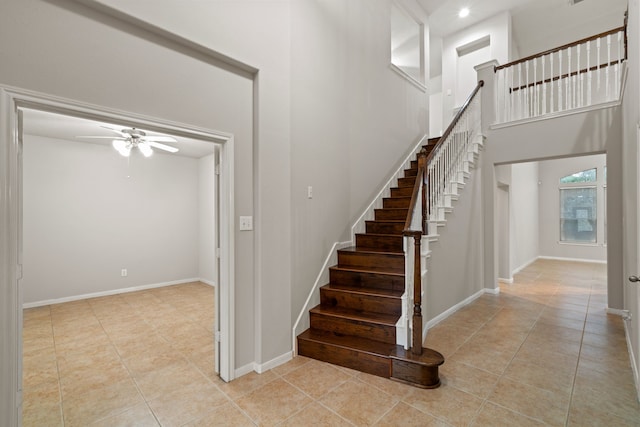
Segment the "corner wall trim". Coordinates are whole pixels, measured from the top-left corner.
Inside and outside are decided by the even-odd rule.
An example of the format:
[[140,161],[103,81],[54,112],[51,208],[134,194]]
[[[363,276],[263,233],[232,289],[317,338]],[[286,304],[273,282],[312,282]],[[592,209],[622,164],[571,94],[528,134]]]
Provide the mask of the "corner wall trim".
[[197,278],[189,278],[185,279],[171,281],[125,288],[79,295],[54,299],[45,300],[28,303],[23,304],[23,309],[62,303],[86,299],[132,292],[168,286],[200,281],[209,285],[215,286],[215,284],[205,282],[201,279]]

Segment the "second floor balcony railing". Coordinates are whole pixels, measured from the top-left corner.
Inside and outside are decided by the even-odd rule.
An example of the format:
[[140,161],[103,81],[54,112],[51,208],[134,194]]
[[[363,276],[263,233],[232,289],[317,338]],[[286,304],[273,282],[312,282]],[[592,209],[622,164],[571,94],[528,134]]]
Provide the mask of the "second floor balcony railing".
[[495,91],[496,123],[505,123],[579,109],[619,100],[624,74],[624,66],[627,56],[626,33],[626,19],[625,25],[591,37],[496,67]]

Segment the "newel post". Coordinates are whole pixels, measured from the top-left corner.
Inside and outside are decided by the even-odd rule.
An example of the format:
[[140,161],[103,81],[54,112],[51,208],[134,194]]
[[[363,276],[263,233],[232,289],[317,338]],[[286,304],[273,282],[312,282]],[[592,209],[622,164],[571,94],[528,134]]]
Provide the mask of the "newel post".
[[414,242],[414,292],[413,299],[414,303],[413,316],[412,345],[412,353],[416,355],[422,355],[422,325],[421,302],[422,287],[421,284],[421,246],[422,232],[416,232],[413,234]]

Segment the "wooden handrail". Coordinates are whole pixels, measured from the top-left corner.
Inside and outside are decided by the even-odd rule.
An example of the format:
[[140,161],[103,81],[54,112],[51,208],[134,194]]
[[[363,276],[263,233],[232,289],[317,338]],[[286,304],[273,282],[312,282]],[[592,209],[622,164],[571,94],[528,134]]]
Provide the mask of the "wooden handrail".
[[[424,160],[424,165],[420,165],[420,155],[427,152],[424,147],[418,155],[419,163],[417,175],[413,190],[408,213],[405,223],[403,233],[406,236],[413,235],[416,230],[411,230],[411,225],[413,221],[413,212],[417,203],[417,198],[421,185],[424,186],[423,191],[423,205],[426,201],[424,191],[426,188],[426,168],[429,162],[440,147],[452,132],[458,122],[468,107],[475,96],[484,85],[484,81],[480,79],[474,89],[456,115],[442,136],[428,155]],[[427,233],[426,226],[426,206],[423,206],[422,212],[423,212],[422,230],[425,235]]]
[[[422,339],[422,328],[423,322],[421,310],[422,281],[421,274],[421,250],[422,236],[428,233],[427,224],[427,167],[434,154],[446,140],[480,89],[485,84],[481,79],[474,90],[458,112],[445,132],[428,155],[424,146],[418,155],[418,169],[407,216],[404,226],[403,235],[414,239],[413,288],[412,344],[411,349],[412,354],[419,355],[423,354]],[[418,202],[418,195],[421,189],[422,218],[420,230],[412,230],[413,213]]]
[[625,32],[625,60],[626,58],[626,25],[592,36],[557,47],[546,51],[531,55],[527,57],[514,61],[508,63],[503,65],[495,66],[493,71],[495,72],[501,69],[506,68],[540,57],[554,53],[584,43],[604,37],[608,35],[617,33],[621,31]]
[[479,92],[480,88],[484,86],[484,80],[479,80],[473,92],[469,96],[452,121],[442,136],[438,141],[429,155],[427,159],[427,164],[439,149],[444,142],[453,131],[453,130],[465,111],[468,107],[475,96]]
[[[426,174],[426,162],[422,162],[423,165],[420,164],[420,157],[426,157],[426,149],[423,147],[418,155],[418,170],[412,193],[411,199],[408,212],[403,231],[404,236],[409,236],[414,234],[416,230],[411,230],[411,225],[413,221],[413,212],[417,203],[418,195],[421,186],[423,185]],[[425,233],[426,233],[426,230],[421,230]]]
[[524,85],[518,87],[510,88],[510,92],[514,92],[545,83],[547,83],[574,76],[596,70],[603,69],[610,66],[613,66],[619,63],[619,61],[613,61],[611,62],[598,65],[576,71],[551,78],[535,82]]

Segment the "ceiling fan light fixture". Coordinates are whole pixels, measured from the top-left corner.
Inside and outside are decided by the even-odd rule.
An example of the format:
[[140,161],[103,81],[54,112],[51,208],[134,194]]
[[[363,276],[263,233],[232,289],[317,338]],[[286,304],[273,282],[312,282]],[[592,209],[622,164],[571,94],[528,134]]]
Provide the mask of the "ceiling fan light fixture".
[[130,156],[131,148],[130,143],[129,145],[127,141],[121,140],[113,140],[112,144],[115,149],[123,156],[125,157],[129,157]]
[[146,143],[142,142],[143,143],[138,143],[138,148],[140,151],[144,156],[145,157],[150,157],[153,153],[153,151],[151,147]]

